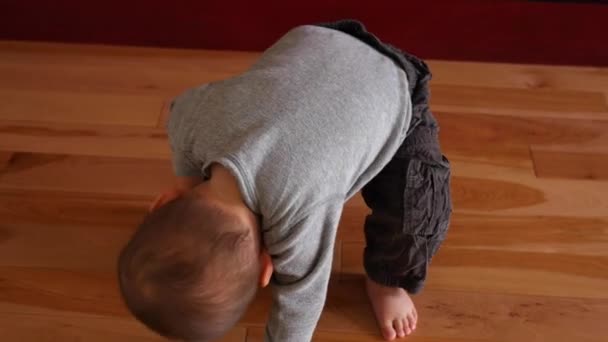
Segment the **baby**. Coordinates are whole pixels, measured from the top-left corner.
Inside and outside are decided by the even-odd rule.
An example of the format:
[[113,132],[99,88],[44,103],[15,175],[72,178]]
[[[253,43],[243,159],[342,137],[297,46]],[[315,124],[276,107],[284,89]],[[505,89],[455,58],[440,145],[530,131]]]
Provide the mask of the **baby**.
[[424,62],[379,41],[358,22],[347,20],[334,23],[293,28],[261,56],[245,74],[188,90],[172,102],[168,128],[178,186],[160,196],[119,257],[119,283],[126,305],[141,322],[165,337],[187,341],[209,341],[220,337],[236,324],[254,298],[258,287],[273,284],[273,303],[266,329],[266,342],[310,342],[325,301],[338,222],[345,202],[360,190],[371,211],[365,223],[366,246],[364,256],[367,292],[384,338],[390,340],[408,335],[416,329],[418,316],[409,295],[421,290],[430,260],[446,236],[451,212],[450,165],[439,149],[437,124],[428,107],[430,71]]

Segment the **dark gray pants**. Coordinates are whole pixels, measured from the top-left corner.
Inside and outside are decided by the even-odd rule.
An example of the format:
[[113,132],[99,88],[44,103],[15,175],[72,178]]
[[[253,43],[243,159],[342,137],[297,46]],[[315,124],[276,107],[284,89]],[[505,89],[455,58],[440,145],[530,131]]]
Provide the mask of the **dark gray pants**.
[[436,253],[446,236],[452,209],[450,189],[450,164],[441,151],[438,138],[439,127],[429,108],[429,83],[431,76],[428,66],[421,60],[380,41],[359,22],[352,19],[318,25],[341,31],[356,37],[395,61],[407,74],[413,107],[413,117],[405,140],[389,164],[371,181],[361,190],[365,201],[372,211],[365,223],[366,248],[364,254],[364,266],[369,277],[380,284],[403,288],[410,293],[415,293],[421,290],[427,275],[427,270],[432,257]]

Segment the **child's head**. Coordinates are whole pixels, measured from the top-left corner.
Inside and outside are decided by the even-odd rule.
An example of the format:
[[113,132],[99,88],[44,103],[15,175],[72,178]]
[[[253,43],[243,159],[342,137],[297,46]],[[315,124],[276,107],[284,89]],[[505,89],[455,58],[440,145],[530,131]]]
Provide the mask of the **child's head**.
[[256,233],[256,229],[223,208],[194,193],[190,193],[172,201],[149,214],[119,256],[119,280],[121,292],[128,307],[135,317],[153,330],[167,337],[189,341],[205,341],[219,337],[238,321],[254,297],[259,283],[261,265],[260,256],[260,238]]

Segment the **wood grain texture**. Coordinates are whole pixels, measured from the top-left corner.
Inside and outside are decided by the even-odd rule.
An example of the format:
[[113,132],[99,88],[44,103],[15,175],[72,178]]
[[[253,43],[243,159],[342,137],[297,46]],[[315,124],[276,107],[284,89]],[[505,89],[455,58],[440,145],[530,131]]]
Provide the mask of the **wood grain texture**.
[[[464,214],[457,212],[452,217],[449,235],[446,245],[453,248],[466,250],[518,252],[536,252],[562,254],[571,254],[591,256],[600,255],[605,256],[608,249],[608,237],[604,234],[608,224],[608,219],[570,217],[538,216],[508,216]],[[364,243],[363,224],[363,219],[345,223],[343,219],[338,235],[345,245],[350,242]],[[345,212],[358,213],[356,208],[346,207]],[[348,260],[343,258],[343,264]]]
[[[608,301],[604,299],[592,299],[504,294],[450,290],[427,289],[415,298],[421,320],[413,337],[435,341],[465,340],[470,341],[572,341],[602,341],[608,333],[608,329],[602,323],[602,315],[608,313]],[[371,309],[366,301],[362,277],[344,279],[330,287],[329,295],[324,312],[317,328],[317,337],[319,341],[341,334],[364,334],[363,338],[368,338],[372,341],[378,339],[370,334],[378,334]],[[259,308],[254,314],[263,316],[269,304],[269,297],[262,295],[254,305]],[[253,315],[241,324],[258,327],[263,323],[263,319],[256,319]]]
[[498,88],[512,88],[528,90],[543,89],[589,91],[595,92],[608,89],[608,68],[596,67],[562,66],[558,68],[554,66],[534,65],[524,65],[500,63],[482,63],[447,61],[429,61],[428,63],[434,73],[433,84]]
[[65,312],[58,316],[55,311],[49,310],[42,312],[38,310],[29,310],[27,306],[12,305],[2,304],[0,308],[0,335],[8,341],[42,341],[46,342],[63,341],[123,341],[150,342],[155,341],[159,342],[166,340],[148,331],[132,320],[122,317],[122,318]]
[[[53,311],[36,309],[21,305],[1,304],[0,309],[0,336],[9,341],[21,342],[38,341],[46,342],[67,341],[80,341],[103,342],[107,341],[128,342],[157,342],[166,341],[166,339],[152,333],[140,324],[129,318],[123,317],[114,317],[68,312],[64,312],[60,315]],[[246,333],[245,328],[237,327],[217,342],[241,342],[245,339]]]
[[[313,337],[313,342],[340,342],[344,341],[361,342],[376,342],[385,341],[382,337],[377,334],[365,333],[359,333],[357,334],[351,333],[324,331],[318,331]],[[416,342],[476,342],[489,341],[487,340],[469,339],[449,338],[439,337],[441,338],[425,337],[421,337],[415,335],[407,337],[407,341]],[[246,342],[264,342],[264,329],[260,328],[249,328],[247,331],[247,337]]]
[[608,154],[592,153],[581,153],[567,152],[547,151],[540,148],[532,148],[531,150],[535,171],[537,176],[543,178],[559,178],[576,179],[599,180],[604,180],[608,179]]
[[600,92],[584,92],[580,91],[543,89],[529,90],[513,88],[498,88],[463,86],[436,85],[432,87],[433,95],[431,103],[435,111],[452,112],[461,112],[482,113],[498,115],[511,115],[541,117],[572,118],[584,118],[602,120],[608,120],[608,107],[606,103],[604,94]]
[[[605,289],[608,285],[608,254],[599,255],[579,255],[570,253],[531,252],[482,249],[452,248],[448,241],[433,260],[429,273],[430,277],[426,287],[430,289],[455,289],[472,291],[551,296],[566,296],[586,298],[608,298]],[[362,257],[363,243],[344,243],[342,247],[342,273],[347,274],[363,274]],[[572,288],[578,289],[573,293]]]
[[0,189],[24,189],[86,193],[109,194],[107,195],[144,196],[151,197],[170,186],[173,181],[172,169],[169,161],[163,160],[130,159],[122,158],[99,158],[84,156],[46,155],[26,153],[19,153],[14,155],[9,166],[4,169],[0,175]]
[[98,194],[84,193],[71,193],[48,191],[31,191],[25,192],[17,190],[1,190],[0,195],[0,214],[3,224],[8,225],[34,224],[82,226],[105,226],[118,225],[126,227],[132,227],[140,221],[147,210],[151,196],[128,198],[132,196]]
[[69,90],[82,89],[134,93],[146,93],[160,95],[166,95],[189,86],[195,86],[205,82],[219,80],[243,71],[252,64],[259,53],[225,51],[210,51],[179,49],[169,49],[61,44],[14,42],[0,42],[0,57],[3,62],[0,68],[0,73],[5,75],[6,83],[0,83],[0,89],[4,84],[11,89],[48,89]]
[[[486,214],[491,213],[503,215],[522,216],[598,217],[605,217],[608,210],[608,200],[604,194],[608,192],[608,182],[589,182],[585,180],[570,180],[538,178],[528,171],[517,168],[501,167],[486,164],[465,162],[457,160],[452,162],[454,174],[452,191],[456,210],[464,213],[475,214]],[[458,175],[467,175],[462,177]]]
[[168,160],[170,156],[170,150],[164,128],[156,128],[125,126],[80,124],[75,124],[5,121],[0,121],[0,149],[10,151],[44,153],[49,154],[62,154],[96,156],[164,159]]
[[[452,163],[454,212],[447,240],[433,261],[425,290],[414,298],[420,315],[418,329],[408,342],[483,342],[560,341],[605,342],[608,331],[604,321],[608,313],[608,205],[605,157],[608,153],[608,123],[606,95],[608,74],[604,68],[557,67],[430,61],[434,70],[433,109],[442,129],[440,135],[442,146]],[[170,99],[187,87],[228,77],[247,69],[259,53],[158,49],[40,43],[0,42],[0,295],[0,336],[8,341],[162,341],[131,318],[118,294],[115,270],[116,257],[145,214],[150,200],[173,181],[165,127]],[[362,253],[365,241],[362,227],[369,210],[359,193],[346,203],[338,233],[327,302],[313,341],[379,341],[379,334],[363,288]],[[261,341],[264,325],[271,303],[271,290],[263,289],[237,326],[221,342]]]
[[435,115],[441,124],[441,129],[440,139],[445,153],[452,159],[465,159],[469,161],[507,166],[531,170],[530,147],[542,149],[554,149],[562,151],[586,151],[593,153],[608,151],[608,121],[579,119],[550,118],[534,117],[518,117],[510,115],[498,115],[436,112]]
[[0,120],[15,120],[62,123],[107,124],[142,126],[156,126],[159,113],[162,106],[162,98],[155,96],[123,94],[115,94],[83,92],[75,92],[52,90],[22,90],[0,89],[0,96],[3,100],[0,104]]
[[1,151],[0,149],[0,171],[1,171],[6,168],[9,164],[13,156],[13,152],[5,151]]

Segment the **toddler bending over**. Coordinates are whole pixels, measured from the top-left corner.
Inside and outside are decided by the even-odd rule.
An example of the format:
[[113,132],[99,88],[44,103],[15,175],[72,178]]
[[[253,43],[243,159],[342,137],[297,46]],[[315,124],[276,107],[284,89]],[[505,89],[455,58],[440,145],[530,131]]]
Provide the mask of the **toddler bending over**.
[[410,296],[422,289],[430,260],[446,236],[451,212],[450,167],[438,144],[438,126],[428,107],[430,71],[424,62],[381,42],[357,22],[348,20],[334,23],[295,27],[268,49],[248,71],[236,77],[190,89],[172,101],[168,130],[178,186],[160,196],[119,257],[119,280],[122,295],[131,313],[150,328],[166,337],[188,341],[209,341],[220,337],[236,324],[252,301],[259,286],[273,285],[273,303],[266,330],[266,341],[285,342],[310,341],[325,301],[337,228],[344,203],[360,190],[371,211],[365,222],[366,247],[364,253],[367,291],[383,336],[388,340],[410,334],[416,327],[418,317]]

